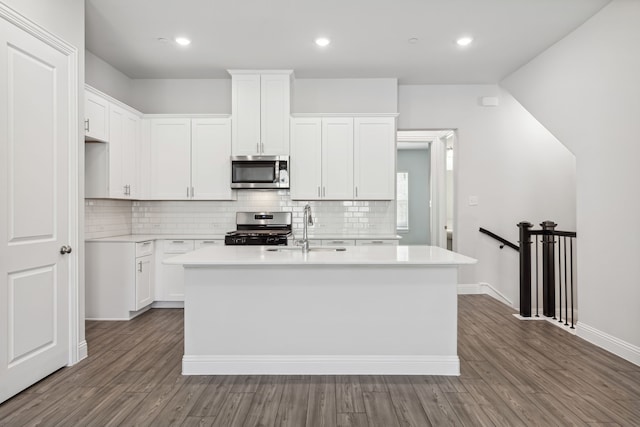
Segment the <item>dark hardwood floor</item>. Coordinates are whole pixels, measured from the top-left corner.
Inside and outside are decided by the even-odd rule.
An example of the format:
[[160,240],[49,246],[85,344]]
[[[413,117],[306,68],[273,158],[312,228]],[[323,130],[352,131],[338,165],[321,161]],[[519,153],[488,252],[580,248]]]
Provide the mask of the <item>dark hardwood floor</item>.
[[512,316],[512,310],[489,297],[480,295],[459,297],[459,351],[462,373],[461,377],[419,376],[184,376],[180,374],[182,350],[182,311],[166,309],[152,310],[129,322],[86,322],[90,357],[73,367],[60,370],[0,406],[0,426],[39,425],[82,426],[178,425],[187,426],[433,426],[454,425],[477,426],[586,426],[607,425],[640,426],[640,368],[608,353],[546,322],[522,322]]

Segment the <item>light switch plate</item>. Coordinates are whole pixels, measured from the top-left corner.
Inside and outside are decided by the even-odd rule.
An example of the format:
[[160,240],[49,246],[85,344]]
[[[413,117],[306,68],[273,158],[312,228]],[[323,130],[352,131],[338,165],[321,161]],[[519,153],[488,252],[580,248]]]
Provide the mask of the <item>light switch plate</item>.
[[479,196],[469,196],[468,202],[469,206],[477,206],[479,202],[478,197]]

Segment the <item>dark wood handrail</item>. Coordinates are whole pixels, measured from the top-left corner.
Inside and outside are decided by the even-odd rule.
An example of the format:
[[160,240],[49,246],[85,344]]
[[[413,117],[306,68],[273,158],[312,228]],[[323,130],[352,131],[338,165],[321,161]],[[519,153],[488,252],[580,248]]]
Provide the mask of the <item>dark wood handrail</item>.
[[497,240],[503,244],[500,247],[501,250],[504,246],[508,246],[513,249],[517,251],[521,250],[520,249],[519,246],[499,236],[492,232],[481,227],[479,229],[480,232],[485,234]]

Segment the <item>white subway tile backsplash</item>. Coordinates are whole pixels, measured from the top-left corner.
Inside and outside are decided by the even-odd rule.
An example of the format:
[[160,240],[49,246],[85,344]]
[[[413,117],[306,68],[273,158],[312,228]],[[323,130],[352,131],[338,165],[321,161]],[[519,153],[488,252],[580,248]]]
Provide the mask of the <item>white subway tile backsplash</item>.
[[[223,234],[235,228],[235,211],[292,211],[294,232],[301,232],[303,225],[303,209],[307,201],[292,201],[287,190],[271,191],[257,191],[246,190],[237,192],[237,201],[131,201],[87,199],[85,209],[86,238],[95,238],[126,234]],[[381,235],[395,234],[395,203],[391,201],[311,201],[315,224],[312,229],[313,234],[346,234]]]

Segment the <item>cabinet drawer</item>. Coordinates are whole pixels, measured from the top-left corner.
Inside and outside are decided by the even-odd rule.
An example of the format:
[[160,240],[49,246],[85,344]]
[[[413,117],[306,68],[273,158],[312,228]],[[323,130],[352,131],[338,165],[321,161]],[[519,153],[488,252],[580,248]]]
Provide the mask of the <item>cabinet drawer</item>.
[[322,240],[322,245],[325,246],[354,246],[355,244],[355,240],[349,239],[326,239]]
[[144,241],[146,242],[142,242],[136,243],[135,256],[138,257],[145,256],[153,254],[153,241]]
[[184,253],[194,250],[194,240],[165,240],[164,242],[163,253],[171,254]]
[[360,239],[356,240],[356,245],[370,245],[375,246],[373,245],[381,246],[388,245],[386,246],[393,245],[398,245],[398,240],[392,239],[365,239],[367,240],[361,239],[363,240]]
[[224,240],[219,240],[210,239],[206,240],[196,240],[195,243],[195,249],[199,249],[204,247],[215,246],[224,246]]

